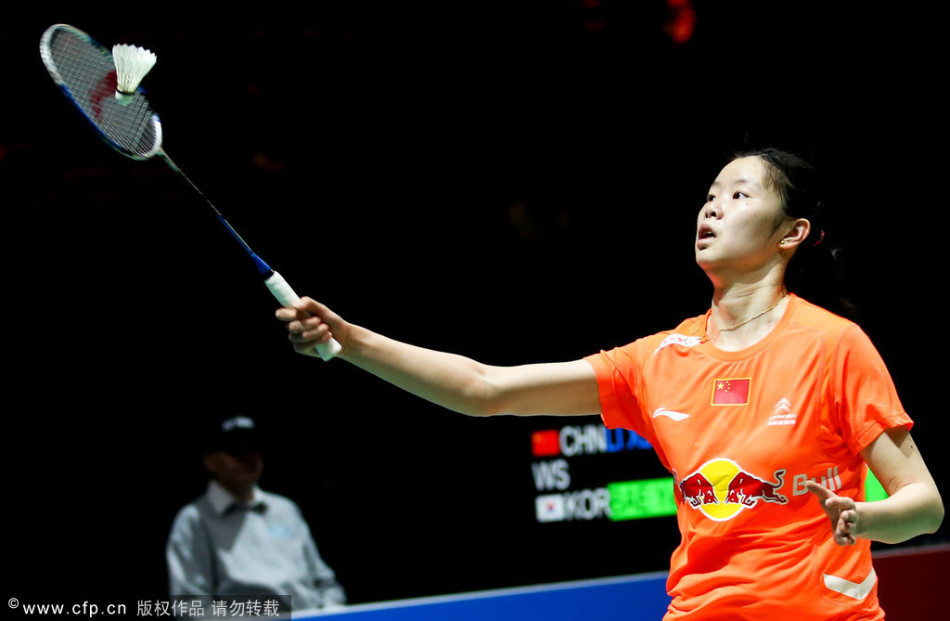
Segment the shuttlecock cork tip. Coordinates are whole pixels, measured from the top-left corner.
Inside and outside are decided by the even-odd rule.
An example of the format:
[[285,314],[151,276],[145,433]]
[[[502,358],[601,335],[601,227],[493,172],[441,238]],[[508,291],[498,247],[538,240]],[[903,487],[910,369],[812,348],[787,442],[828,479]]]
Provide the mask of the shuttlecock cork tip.
[[130,102],[133,95],[144,77],[155,64],[157,59],[154,53],[144,48],[126,44],[118,44],[113,47],[113,58],[116,69],[117,82],[116,97],[120,103],[126,104]]

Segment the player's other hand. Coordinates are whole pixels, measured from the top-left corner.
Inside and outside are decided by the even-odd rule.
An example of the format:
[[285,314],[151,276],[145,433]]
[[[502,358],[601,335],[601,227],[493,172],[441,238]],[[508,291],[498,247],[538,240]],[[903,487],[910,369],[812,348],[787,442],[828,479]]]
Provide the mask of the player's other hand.
[[289,339],[293,345],[296,352],[305,355],[320,357],[315,347],[321,343],[328,343],[332,337],[342,346],[341,354],[345,352],[348,338],[348,325],[345,321],[326,306],[308,297],[304,297],[293,308],[281,308],[276,311],[276,318],[285,323],[289,334]]
[[818,498],[821,505],[831,522],[832,534],[836,543],[843,546],[854,545],[856,541],[855,537],[860,533],[861,529],[857,504],[852,498],[837,495],[821,485],[813,481],[806,481],[806,489]]

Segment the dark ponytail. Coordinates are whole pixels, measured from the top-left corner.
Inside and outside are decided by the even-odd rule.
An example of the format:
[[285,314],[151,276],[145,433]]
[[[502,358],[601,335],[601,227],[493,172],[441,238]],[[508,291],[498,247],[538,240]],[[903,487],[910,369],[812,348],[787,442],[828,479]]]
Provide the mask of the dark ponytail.
[[825,228],[824,207],[819,197],[820,191],[816,173],[811,164],[797,155],[773,148],[767,148],[739,153],[736,157],[757,157],[764,161],[774,188],[781,196],[784,213],[791,218],[806,218],[811,224],[810,234],[798,247],[786,270],[785,283],[787,290],[840,315],[855,319],[857,314],[854,305],[842,296],[841,269],[837,259],[838,249],[834,248]]

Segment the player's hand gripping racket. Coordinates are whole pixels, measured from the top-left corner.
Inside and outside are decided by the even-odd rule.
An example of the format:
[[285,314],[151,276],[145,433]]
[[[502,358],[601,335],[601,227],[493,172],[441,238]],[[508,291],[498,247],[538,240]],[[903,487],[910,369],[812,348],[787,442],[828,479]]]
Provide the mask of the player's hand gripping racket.
[[[84,32],[68,25],[57,24],[48,28],[41,37],[40,46],[41,57],[51,77],[65,95],[82,113],[98,132],[101,138],[120,153],[135,160],[145,160],[157,155],[193,189],[208,205],[221,223],[250,256],[269,290],[283,306],[294,306],[300,299],[283,277],[257,256],[215,206],[162,149],[162,128],[157,114],[153,111],[138,84],[154,63],[154,55],[140,48],[121,46],[114,48],[116,56]],[[316,347],[323,360],[329,360],[340,352],[340,345],[333,339]]]

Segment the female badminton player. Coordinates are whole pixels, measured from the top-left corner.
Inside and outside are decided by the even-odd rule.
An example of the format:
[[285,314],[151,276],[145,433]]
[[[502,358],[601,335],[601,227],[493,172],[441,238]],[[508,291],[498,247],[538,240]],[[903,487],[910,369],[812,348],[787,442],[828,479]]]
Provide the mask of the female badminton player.
[[[423,398],[467,415],[600,415],[608,428],[626,427],[647,438],[673,476],[681,542],[673,554],[667,588],[672,600],[665,619],[721,618],[870,619],[883,619],[870,552],[870,541],[897,542],[937,530],[945,514],[940,494],[910,434],[911,423],[879,354],[857,325],[787,289],[797,257],[819,249],[824,235],[809,220],[814,201],[804,180],[812,168],[798,157],[773,149],[735,157],[718,174],[696,219],[695,258],[713,285],[712,305],[705,314],[622,347],[570,362],[499,367],[398,342],[351,323],[310,298],[276,312],[298,353],[317,355],[313,345],[335,338],[342,346],[341,358]],[[889,493],[885,500],[865,502],[863,489],[868,466]]]

